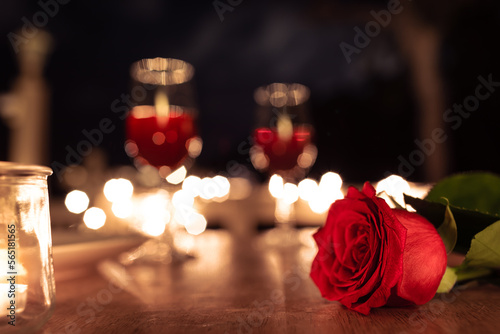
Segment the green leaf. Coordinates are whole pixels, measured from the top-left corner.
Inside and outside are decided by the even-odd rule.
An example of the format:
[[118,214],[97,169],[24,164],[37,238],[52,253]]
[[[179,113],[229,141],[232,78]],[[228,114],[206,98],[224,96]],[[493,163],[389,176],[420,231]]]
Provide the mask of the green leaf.
[[492,270],[488,268],[478,267],[473,267],[467,266],[462,265],[462,266],[455,268],[455,272],[457,276],[457,282],[476,279],[482,277],[490,275],[492,272]]
[[[457,240],[455,250],[461,252],[465,253],[469,250],[471,242],[475,235],[483,230],[495,222],[499,220],[499,217],[492,215],[456,207],[450,204],[450,208],[455,220],[457,228]],[[431,202],[406,195],[404,195],[406,203],[412,206],[417,212],[428,220],[437,228],[439,228],[444,220],[446,208],[446,204],[435,202]]]
[[477,234],[475,236],[472,240],[470,250],[467,252],[464,263],[470,266],[486,267],[491,268],[500,268],[500,221],[496,222]]
[[437,290],[437,293],[446,293],[450,291],[453,287],[457,281],[457,276],[454,268],[446,267],[446,270]]
[[455,247],[457,240],[457,228],[455,220],[449,205],[446,205],[445,213],[443,222],[437,230],[442,239],[446,249],[447,254],[451,253]]
[[500,176],[495,174],[483,172],[470,172],[472,173],[457,174],[444,179],[436,184],[430,191],[424,200],[435,202],[440,202],[442,197],[447,198],[452,206],[472,210],[476,210],[486,214],[499,215],[500,220]]

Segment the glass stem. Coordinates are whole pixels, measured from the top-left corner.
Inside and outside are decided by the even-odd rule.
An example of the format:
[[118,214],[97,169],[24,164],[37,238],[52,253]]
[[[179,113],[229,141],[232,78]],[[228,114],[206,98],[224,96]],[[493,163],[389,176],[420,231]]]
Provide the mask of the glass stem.
[[281,198],[276,199],[275,214],[275,218],[276,226],[279,228],[289,229],[294,227],[295,223],[295,213],[293,204],[291,204],[286,202]]

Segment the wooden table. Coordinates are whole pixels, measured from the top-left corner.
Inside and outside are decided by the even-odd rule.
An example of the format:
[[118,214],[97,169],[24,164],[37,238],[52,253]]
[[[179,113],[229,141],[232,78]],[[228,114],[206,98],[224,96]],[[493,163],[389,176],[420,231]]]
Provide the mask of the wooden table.
[[126,268],[132,279],[128,283],[134,293],[126,292],[101,276],[97,271],[91,271],[85,276],[57,283],[57,302],[54,314],[40,332],[45,334],[80,333],[250,333],[473,333],[497,332],[500,324],[500,288],[492,285],[470,285],[436,297],[429,303],[420,307],[376,309],[367,317],[345,309],[338,303],[324,300],[308,275],[311,262],[315,252],[312,247],[292,248],[287,251],[265,247],[260,243],[262,237],[257,236],[237,239],[224,230],[207,231],[196,238],[196,258],[181,265],[171,266],[155,266],[133,265]]

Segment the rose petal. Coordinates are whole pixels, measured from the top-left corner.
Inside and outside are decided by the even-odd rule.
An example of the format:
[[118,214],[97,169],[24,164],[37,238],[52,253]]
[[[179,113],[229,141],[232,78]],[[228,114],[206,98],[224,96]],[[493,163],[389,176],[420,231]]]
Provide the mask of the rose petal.
[[330,300],[338,300],[341,296],[338,295],[333,287],[329,281],[326,275],[324,275],[322,269],[318,270],[322,265],[315,259],[313,262],[312,269],[310,273],[310,276],[315,283],[318,287],[323,297]]
[[391,298],[388,305],[396,306],[405,304],[404,300],[407,300],[406,304],[412,304],[421,305],[432,299],[436,292],[445,270],[447,257],[445,247],[435,227],[424,218],[418,214],[404,210],[392,210],[398,219],[407,229],[407,236],[403,259],[403,274],[396,290],[398,296],[403,299]]
[[362,193],[371,198],[372,198],[376,196],[376,192],[375,188],[368,182],[365,182],[362,189]]
[[352,186],[351,185],[348,189],[348,190],[347,194],[345,198],[350,199],[361,199],[365,198],[366,195],[359,191],[359,190]]

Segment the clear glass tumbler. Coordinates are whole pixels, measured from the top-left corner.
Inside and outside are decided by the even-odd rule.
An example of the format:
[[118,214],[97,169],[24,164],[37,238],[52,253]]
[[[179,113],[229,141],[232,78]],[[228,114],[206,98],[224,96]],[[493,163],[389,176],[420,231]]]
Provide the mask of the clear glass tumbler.
[[47,177],[52,174],[52,170],[48,167],[25,165],[7,162],[0,162],[0,333],[31,333],[40,328],[50,317],[53,310],[55,298],[55,286],[52,259],[52,248],[47,181]]

